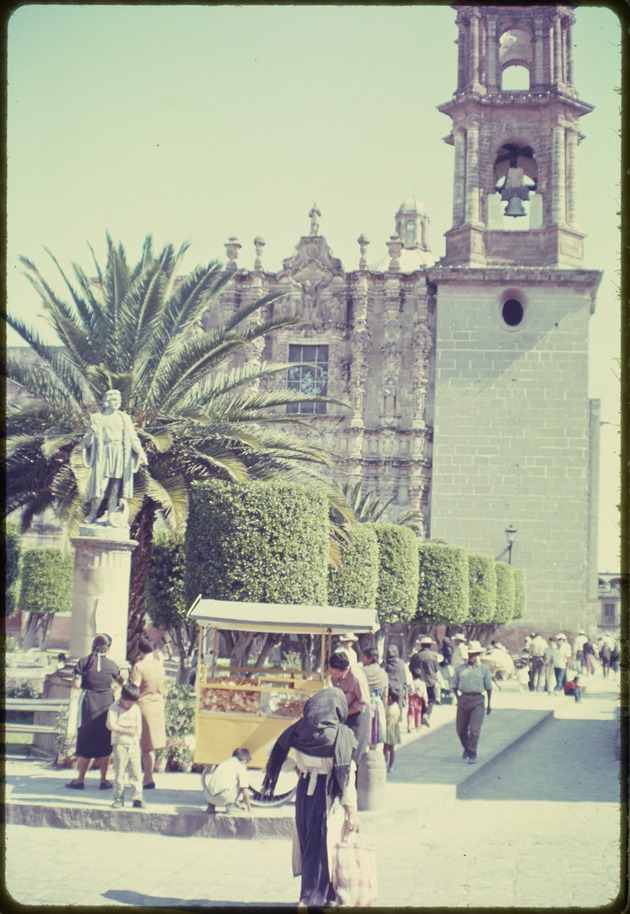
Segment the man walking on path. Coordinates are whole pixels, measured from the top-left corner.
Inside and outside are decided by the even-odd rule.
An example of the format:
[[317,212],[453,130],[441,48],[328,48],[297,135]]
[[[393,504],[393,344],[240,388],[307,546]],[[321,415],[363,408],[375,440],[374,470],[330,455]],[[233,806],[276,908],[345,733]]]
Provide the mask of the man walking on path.
[[462,664],[454,671],[453,688],[457,696],[456,727],[457,733],[464,750],[462,758],[470,764],[476,763],[478,743],[484,716],[484,702],[483,691],[487,693],[486,715],[491,714],[491,703],[492,681],[490,672],[487,666],[480,662],[480,655],[484,650],[478,641],[471,641],[468,647],[468,659],[466,664]]

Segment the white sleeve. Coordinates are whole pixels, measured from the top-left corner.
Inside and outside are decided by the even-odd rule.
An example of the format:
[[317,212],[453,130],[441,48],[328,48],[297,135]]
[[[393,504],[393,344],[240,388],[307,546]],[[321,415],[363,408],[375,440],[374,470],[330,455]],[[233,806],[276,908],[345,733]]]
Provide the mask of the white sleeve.
[[356,764],[353,759],[350,766],[350,772],[348,780],[341,799],[342,805],[350,807],[355,810],[357,809],[356,773]]

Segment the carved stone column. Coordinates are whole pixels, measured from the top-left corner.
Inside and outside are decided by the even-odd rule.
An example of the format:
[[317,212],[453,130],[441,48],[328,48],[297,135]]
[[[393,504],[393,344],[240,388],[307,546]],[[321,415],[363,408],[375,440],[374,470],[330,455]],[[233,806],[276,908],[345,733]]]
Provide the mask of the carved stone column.
[[479,128],[477,124],[472,123],[467,127],[466,144],[466,224],[478,224],[480,219],[479,170]]
[[576,172],[577,164],[577,153],[578,137],[576,131],[567,131],[566,140],[567,161],[566,170],[566,195],[567,224],[572,227],[576,226],[578,217],[577,208],[577,176]]
[[534,25],[533,62],[532,89],[542,85],[544,81],[543,63],[544,53],[543,27],[541,22],[536,21]]
[[75,558],[70,643],[70,656],[74,659],[87,655],[90,651],[93,638],[100,631],[110,635],[113,641],[108,655],[121,667],[127,666],[126,653],[131,561],[131,556],[138,543],[129,539],[128,529],[95,526],[93,532],[84,524],[80,529],[80,535],[70,540],[76,551]]
[[554,81],[558,86],[564,82],[563,75],[562,44],[562,25],[560,16],[556,15],[553,22],[554,66]]
[[454,149],[455,153],[454,162],[454,181],[453,204],[453,226],[458,226],[464,224],[465,214],[465,192],[466,170],[466,138],[463,131],[458,131],[454,133]]
[[552,205],[551,209],[552,219],[552,224],[559,225],[564,225],[566,221],[566,184],[565,155],[565,131],[563,127],[555,126],[552,132]]
[[497,27],[496,18],[490,15],[487,22],[487,83],[489,91],[494,93],[499,89],[498,71],[498,47],[496,31]]

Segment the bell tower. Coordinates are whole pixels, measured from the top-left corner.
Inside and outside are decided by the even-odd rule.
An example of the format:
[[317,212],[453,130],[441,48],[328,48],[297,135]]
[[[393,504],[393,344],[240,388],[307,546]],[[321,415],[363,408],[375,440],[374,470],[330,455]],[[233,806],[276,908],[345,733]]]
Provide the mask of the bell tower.
[[453,223],[446,235],[446,255],[427,271],[436,298],[430,537],[505,559],[506,531],[519,530],[509,560],[526,573],[527,617],[515,624],[548,634],[589,628],[597,605],[596,522],[598,403],[588,397],[588,335],[600,273],[583,268],[584,235],[578,229],[576,201],[579,122],[593,108],[579,99],[573,82],[573,9],[567,5],[496,6],[456,5],[458,38],[457,87],[451,100],[438,108],[452,119],[452,132],[445,140],[454,146]]
[[452,119],[452,133],[444,139],[455,148],[452,228],[446,233],[446,264],[490,265],[507,263],[572,267],[581,265],[584,235],[578,231],[576,197],[576,153],[581,137],[578,120],[593,108],[579,99],[574,84],[572,53],[574,14],[569,5],[523,6],[495,6],[457,5],[458,50],[457,87],[452,99],[438,108]]

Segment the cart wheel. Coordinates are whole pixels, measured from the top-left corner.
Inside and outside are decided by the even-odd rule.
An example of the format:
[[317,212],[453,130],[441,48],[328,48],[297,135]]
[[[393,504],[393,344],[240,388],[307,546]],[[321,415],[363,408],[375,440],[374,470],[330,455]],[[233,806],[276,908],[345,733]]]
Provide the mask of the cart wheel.
[[271,795],[263,795],[261,791],[264,774],[264,770],[250,770],[250,799],[253,804],[259,806],[278,806],[292,799],[297,789],[298,777],[294,762],[288,760],[283,765],[276,785],[275,792]]

